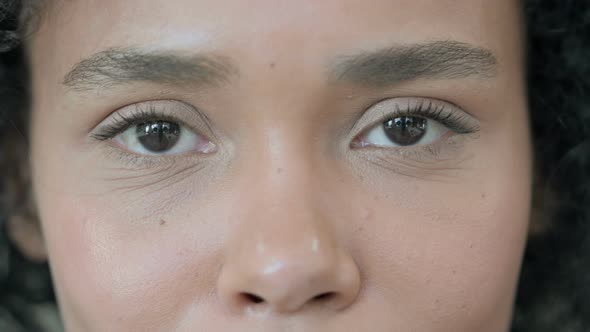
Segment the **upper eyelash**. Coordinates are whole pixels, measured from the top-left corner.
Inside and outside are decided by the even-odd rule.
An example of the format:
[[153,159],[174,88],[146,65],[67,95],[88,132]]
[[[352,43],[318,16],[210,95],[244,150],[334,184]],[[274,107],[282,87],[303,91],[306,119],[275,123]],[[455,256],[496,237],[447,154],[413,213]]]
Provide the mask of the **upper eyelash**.
[[[377,123],[383,122],[394,117],[407,116],[418,116],[437,121],[441,123],[458,134],[467,134],[479,131],[479,125],[468,124],[467,115],[460,115],[456,112],[448,111],[445,105],[437,105],[432,101],[427,101],[423,100],[414,105],[409,102],[406,109],[401,109],[398,103],[395,106],[395,114],[383,112]],[[180,123],[183,122],[173,116],[161,113],[152,104],[146,105],[136,105],[135,110],[129,115],[124,115],[118,112],[114,115],[120,118],[110,124],[106,125],[97,132],[91,135],[95,139],[102,141],[111,139],[133,126],[144,122],[156,120]]]
[[473,121],[468,120],[466,115],[461,115],[449,110],[447,106],[443,105],[437,105],[432,101],[427,101],[423,100],[414,105],[410,105],[409,100],[407,108],[402,109],[399,104],[395,104],[395,114],[383,112],[377,123],[381,123],[391,118],[405,116],[417,116],[437,121],[444,125],[458,134],[467,134],[474,133],[479,131],[479,126],[471,123]]
[[182,124],[183,122],[173,116],[161,113],[152,105],[136,105],[135,110],[129,115],[124,115],[120,113],[116,113],[113,117],[119,117],[113,123],[106,125],[99,130],[99,132],[92,134],[91,137],[100,141],[103,141],[111,139],[133,126],[145,122],[157,120],[162,121],[168,121]]

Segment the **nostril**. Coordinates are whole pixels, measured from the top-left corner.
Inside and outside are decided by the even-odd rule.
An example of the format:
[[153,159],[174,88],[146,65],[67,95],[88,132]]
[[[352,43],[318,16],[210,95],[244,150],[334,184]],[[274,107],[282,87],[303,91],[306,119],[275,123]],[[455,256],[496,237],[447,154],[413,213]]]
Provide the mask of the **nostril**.
[[333,292],[325,292],[327,293],[322,293],[318,295],[314,296],[312,300],[315,301],[325,301],[330,299],[334,297],[335,295],[335,293]]
[[264,299],[261,297],[251,293],[242,293],[241,296],[248,302],[255,303],[253,304],[258,304],[264,302]]

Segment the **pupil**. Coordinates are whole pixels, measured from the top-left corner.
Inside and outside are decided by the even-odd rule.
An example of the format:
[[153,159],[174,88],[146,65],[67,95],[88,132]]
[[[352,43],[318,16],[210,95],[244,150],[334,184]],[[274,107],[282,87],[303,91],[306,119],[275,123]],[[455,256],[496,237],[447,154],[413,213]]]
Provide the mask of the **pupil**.
[[427,120],[423,118],[404,116],[387,120],[383,123],[385,132],[388,138],[393,142],[401,146],[406,146],[415,144],[420,141],[426,132],[426,126]]
[[171,149],[178,141],[180,137],[180,127],[178,124],[164,121],[155,121],[138,124],[136,128],[136,132],[139,141],[149,152],[162,152]]

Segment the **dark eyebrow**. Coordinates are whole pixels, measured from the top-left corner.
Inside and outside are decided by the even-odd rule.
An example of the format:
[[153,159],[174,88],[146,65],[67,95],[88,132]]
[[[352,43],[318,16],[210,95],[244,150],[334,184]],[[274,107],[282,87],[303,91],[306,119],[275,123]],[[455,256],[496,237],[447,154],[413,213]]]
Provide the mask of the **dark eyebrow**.
[[229,81],[232,75],[237,74],[237,69],[227,58],[210,55],[201,55],[183,56],[170,53],[147,51],[136,48],[112,48],[92,55],[76,64],[64,77],[63,84],[77,90],[90,90],[102,87],[135,82],[153,82],[162,84],[183,85],[189,84],[196,85],[218,86]]
[[380,87],[394,85],[403,82],[422,78],[435,79],[452,79],[473,77],[480,78],[493,78],[496,72],[497,60],[491,51],[468,44],[454,41],[435,41],[423,44],[400,45],[371,52],[363,52],[355,55],[339,57],[331,67],[331,76],[337,81],[345,81],[361,85]]

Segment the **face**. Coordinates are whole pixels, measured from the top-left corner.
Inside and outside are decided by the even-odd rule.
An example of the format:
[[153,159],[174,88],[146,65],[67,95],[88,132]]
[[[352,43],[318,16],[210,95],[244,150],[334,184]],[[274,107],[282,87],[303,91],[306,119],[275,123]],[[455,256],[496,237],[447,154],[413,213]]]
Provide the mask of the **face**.
[[34,192],[59,301],[68,331],[87,331],[507,331],[520,263],[527,230],[531,184],[528,122],[523,73],[520,7],[515,0],[371,0],[281,1],[91,0],[55,2],[46,8],[41,25],[29,43],[33,83],[31,154]]

